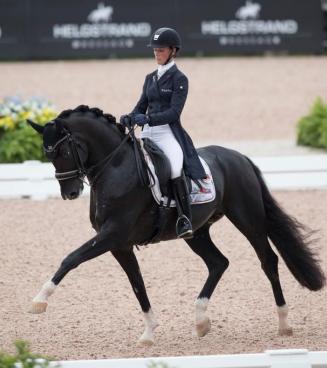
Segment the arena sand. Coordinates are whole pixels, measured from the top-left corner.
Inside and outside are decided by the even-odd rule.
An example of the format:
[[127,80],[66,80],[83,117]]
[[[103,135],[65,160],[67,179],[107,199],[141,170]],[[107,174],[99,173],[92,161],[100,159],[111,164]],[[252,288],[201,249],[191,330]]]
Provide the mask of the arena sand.
[[[311,350],[327,350],[327,322],[326,305],[327,291],[310,292],[299,285],[280,260],[281,281],[290,310],[289,319],[295,334],[290,337],[277,336],[277,316],[270,285],[250,244],[226,218],[212,226],[211,234],[216,245],[230,259],[230,266],[224,275],[210,302],[208,313],[212,319],[212,331],[201,340],[194,334],[194,302],[208,274],[203,263],[188,247],[184,241],[171,241],[149,246],[136,252],[151,302],[160,324],[155,335],[156,341],[154,346],[149,348],[137,348],[136,343],[143,331],[143,317],[126,276],[110,253],[83,264],[68,274],[51,298],[47,312],[41,315],[28,314],[31,301],[43,283],[53,275],[64,256],[94,235],[88,220],[88,199],[83,198],[72,202],[55,199],[46,201],[14,200],[0,201],[1,245],[0,316],[0,346],[9,350],[13,340],[20,338],[30,341],[34,351],[61,359],[79,359],[210,354],[260,352],[266,349],[287,348],[307,348]],[[317,247],[325,271],[327,267],[326,229],[327,205],[327,192],[312,191],[308,192],[279,192],[274,194],[288,212],[312,228],[320,229]]]

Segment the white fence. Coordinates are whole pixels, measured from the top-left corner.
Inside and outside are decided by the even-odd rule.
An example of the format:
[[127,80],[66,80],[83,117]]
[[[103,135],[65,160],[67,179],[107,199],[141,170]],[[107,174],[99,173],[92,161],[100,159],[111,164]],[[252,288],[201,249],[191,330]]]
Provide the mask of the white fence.
[[147,358],[125,359],[99,360],[69,361],[59,362],[63,368],[148,368],[151,363],[157,363],[157,368],[163,368],[163,362],[172,368],[327,368],[327,351],[317,352],[309,352],[304,349],[287,349],[285,350],[269,350],[264,353],[258,354],[243,354],[227,355],[205,356],[169,357],[159,358]]
[[[269,157],[251,157],[255,164],[260,168],[269,187],[274,190],[322,189],[327,189],[327,154],[320,154],[318,155],[287,156]],[[45,199],[49,197],[56,197],[60,196],[60,191],[58,182],[54,179],[54,169],[52,164],[35,161],[28,161],[22,164],[4,164],[0,165],[0,198],[20,198]],[[84,190],[84,195],[89,193],[88,186]]]
[[318,155],[305,155],[287,156],[252,158],[255,164],[260,168],[269,187],[274,190],[323,189],[327,189],[327,154],[320,154]]

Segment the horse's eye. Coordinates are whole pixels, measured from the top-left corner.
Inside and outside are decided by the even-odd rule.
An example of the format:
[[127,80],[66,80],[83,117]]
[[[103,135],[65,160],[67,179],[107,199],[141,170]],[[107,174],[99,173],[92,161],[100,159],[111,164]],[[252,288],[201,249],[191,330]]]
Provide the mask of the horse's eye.
[[64,158],[66,159],[70,157],[70,150],[68,148],[64,147],[63,146],[60,150],[60,155]]

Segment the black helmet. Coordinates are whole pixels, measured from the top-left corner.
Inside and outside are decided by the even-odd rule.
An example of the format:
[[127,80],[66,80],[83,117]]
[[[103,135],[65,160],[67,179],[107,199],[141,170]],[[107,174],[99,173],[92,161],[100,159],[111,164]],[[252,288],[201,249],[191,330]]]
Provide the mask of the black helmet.
[[171,28],[163,27],[155,31],[151,37],[150,42],[147,46],[152,48],[159,47],[174,47],[178,49],[182,48],[181,47],[181,39],[179,35],[175,30]]

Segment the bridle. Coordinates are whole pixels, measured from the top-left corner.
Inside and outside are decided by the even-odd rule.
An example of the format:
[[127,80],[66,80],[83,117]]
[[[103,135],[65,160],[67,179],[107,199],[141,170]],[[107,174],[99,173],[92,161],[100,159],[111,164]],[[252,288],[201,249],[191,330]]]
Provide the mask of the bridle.
[[57,153],[57,149],[67,140],[70,148],[73,155],[73,159],[77,169],[69,171],[61,172],[55,172],[55,178],[59,181],[63,181],[75,178],[84,179],[85,175],[87,175],[87,171],[85,168],[78,149],[77,147],[78,145],[74,136],[67,130],[65,130],[66,132],[65,136],[56,142],[54,146],[43,147],[45,152],[49,158],[54,158]]
[[66,130],[66,135],[58,141],[56,142],[54,146],[43,147],[45,152],[49,158],[54,158],[57,153],[57,149],[67,140],[73,155],[73,159],[77,169],[69,171],[61,172],[55,172],[55,178],[59,181],[63,181],[75,178],[84,179],[84,177],[87,173],[82,160],[80,156],[75,138],[70,132]]
[[[88,168],[85,167],[78,148],[79,145],[72,133],[65,129],[66,133],[64,137],[57,141],[54,146],[43,147],[45,152],[49,158],[55,157],[57,152],[58,147],[67,141],[71,150],[76,168],[75,170],[61,172],[55,171],[55,178],[59,181],[64,181],[76,178],[82,180],[86,185],[94,186],[96,181],[97,181],[105,168],[113,159],[117,154],[126,141],[131,138],[131,134],[135,135],[134,134],[135,127],[134,125],[129,131],[119,145],[108,155],[102,160],[96,164]],[[84,181],[84,176],[88,176],[89,182]],[[90,181],[90,177],[95,171],[96,173]]]

